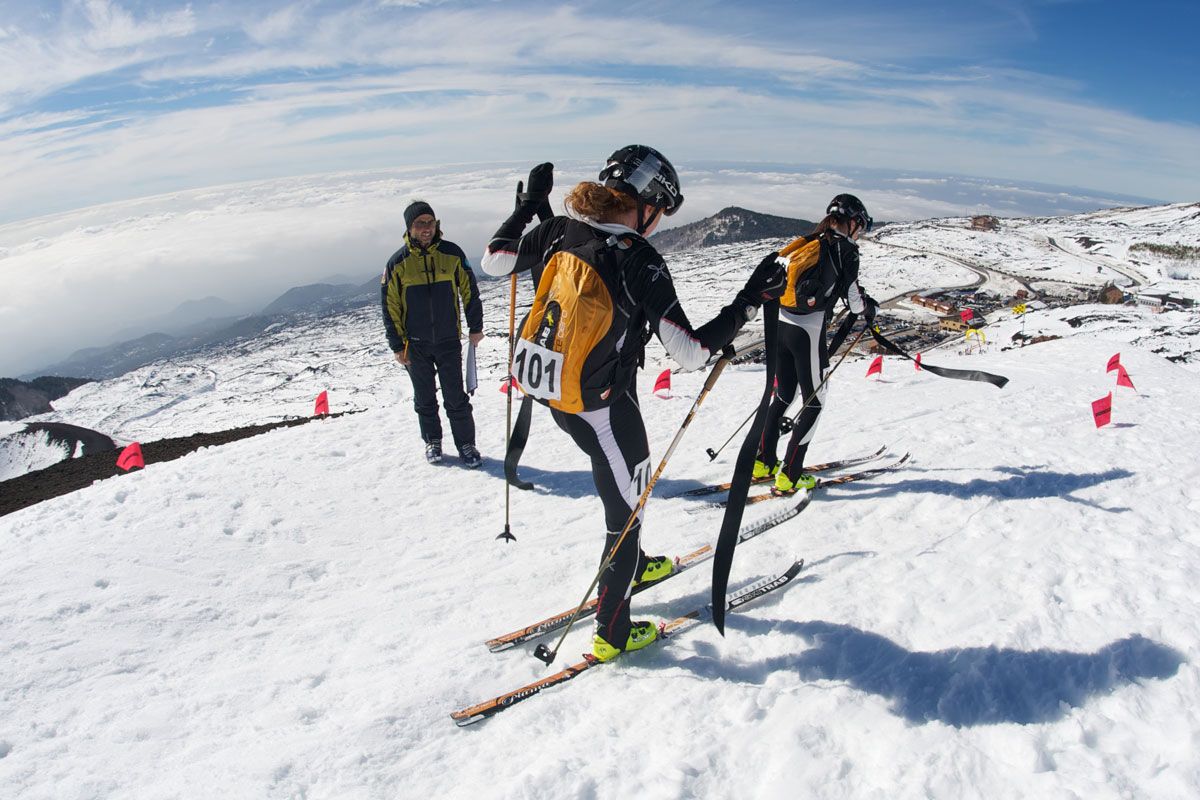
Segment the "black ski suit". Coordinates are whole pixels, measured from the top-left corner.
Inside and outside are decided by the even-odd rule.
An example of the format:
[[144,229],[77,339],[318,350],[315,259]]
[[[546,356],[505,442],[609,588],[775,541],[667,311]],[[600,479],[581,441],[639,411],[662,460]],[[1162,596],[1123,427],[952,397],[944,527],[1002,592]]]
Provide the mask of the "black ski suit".
[[[658,252],[638,234],[623,225],[602,224],[559,216],[544,221],[517,240],[502,226],[480,264],[487,274],[498,276],[534,269],[540,272],[554,253],[597,237],[612,241],[620,267],[620,288],[614,301],[628,320],[619,349],[621,364],[633,367],[639,358],[651,332],[658,337],[669,355],[687,370],[703,368],[710,356],[729,343],[745,323],[744,304],[736,301],[699,329],[693,329],[678,300],[670,273]],[[594,483],[604,508],[607,535],[601,559],[609,554],[646,486],[652,472],[647,435],[635,392],[635,369],[631,369],[627,387],[614,389],[609,405],[573,414],[551,409],[552,418],[590,459]],[[599,582],[596,630],[608,643],[624,648],[631,626],[629,599],[632,585],[646,559],[640,543],[641,512]]]
[[821,237],[819,262],[795,287],[796,305],[780,307],[778,344],[777,383],[759,447],[758,459],[769,466],[775,463],[780,421],[800,390],[800,397],[807,403],[794,428],[784,453],[781,469],[791,481],[803,472],[804,461],[822,411],[827,388],[822,382],[830,364],[826,332],[837,300],[844,300],[852,313],[861,315],[872,301],[858,285],[859,259],[858,247],[854,240],[835,231],[829,231]]

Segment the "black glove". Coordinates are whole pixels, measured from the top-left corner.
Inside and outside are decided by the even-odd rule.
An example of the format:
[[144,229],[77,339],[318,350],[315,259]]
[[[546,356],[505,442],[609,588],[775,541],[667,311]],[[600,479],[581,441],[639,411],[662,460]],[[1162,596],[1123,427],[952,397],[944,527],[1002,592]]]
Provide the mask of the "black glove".
[[779,252],[772,252],[766,256],[754,270],[740,294],[748,299],[753,298],[758,305],[768,301],[777,299],[782,296],[786,288],[787,280],[787,267],[780,259]]
[[514,241],[520,238],[525,229],[536,214],[541,222],[553,217],[553,211],[547,198],[553,187],[553,164],[547,162],[536,166],[529,172],[529,191],[525,191],[526,183],[520,180],[517,185],[514,211],[493,236],[492,242],[501,241]]
[[[547,201],[553,188],[553,163],[546,162],[532,168],[526,184],[518,183],[517,194],[517,208],[527,204],[536,208]],[[522,190],[527,188],[527,192]]]

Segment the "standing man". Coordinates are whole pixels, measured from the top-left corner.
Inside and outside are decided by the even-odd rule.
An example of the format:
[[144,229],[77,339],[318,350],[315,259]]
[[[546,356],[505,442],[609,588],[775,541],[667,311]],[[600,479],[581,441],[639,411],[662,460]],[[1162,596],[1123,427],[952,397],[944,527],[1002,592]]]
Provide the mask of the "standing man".
[[405,243],[388,261],[382,281],[381,294],[386,337],[397,361],[405,367],[413,383],[414,400],[427,460],[433,464],[442,460],[442,430],[437,405],[435,374],[440,383],[445,407],[455,444],[464,466],[474,469],[481,465],[481,456],[475,445],[475,428],[470,401],[464,389],[461,337],[461,314],[465,312],[471,344],[477,345],[482,339],[483,312],[475,276],[461,247],[442,239],[440,225],[429,203],[417,200],[403,211],[406,228]]

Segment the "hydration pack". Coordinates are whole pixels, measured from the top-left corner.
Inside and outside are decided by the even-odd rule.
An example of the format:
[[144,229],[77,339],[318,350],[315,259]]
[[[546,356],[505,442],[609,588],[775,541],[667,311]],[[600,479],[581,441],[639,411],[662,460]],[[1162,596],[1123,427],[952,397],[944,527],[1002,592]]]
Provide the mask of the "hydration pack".
[[[551,408],[570,413],[607,407],[623,391],[638,363],[622,351],[630,314],[618,300],[623,289],[622,268],[631,241],[613,236],[605,240],[588,229],[589,238],[560,250],[551,257],[542,273],[530,312],[523,321],[513,354],[512,375],[521,390]],[[643,242],[633,240],[632,247],[653,249]]]
[[814,285],[814,278],[819,279],[819,275],[809,273],[819,263],[820,253],[820,237],[798,237],[780,250],[780,254],[788,258],[787,279],[786,289],[780,300],[781,307],[792,310],[807,311],[812,310],[807,299],[818,294],[820,288]]

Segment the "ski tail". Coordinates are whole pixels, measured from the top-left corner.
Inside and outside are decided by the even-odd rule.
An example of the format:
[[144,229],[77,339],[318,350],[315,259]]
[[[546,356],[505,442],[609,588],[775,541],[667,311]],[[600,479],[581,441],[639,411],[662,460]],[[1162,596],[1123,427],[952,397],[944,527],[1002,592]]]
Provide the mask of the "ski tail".
[[[908,462],[911,457],[911,453],[906,453],[896,461],[886,465],[831,477],[819,479],[815,488],[817,489],[849,483],[870,478],[896,470]],[[766,492],[748,497],[746,503],[750,505],[793,495],[778,495],[772,492]],[[724,505],[720,503],[714,505]]]
[[[804,471],[810,474],[820,473],[859,465],[881,457],[887,451],[887,446],[883,446],[873,453],[841,459],[805,467]],[[707,485],[678,493],[667,497],[690,497],[703,496],[728,491],[731,486],[730,482]],[[751,480],[752,485],[757,485],[773,482],[774,476]]]
[[531,482],[523,480],[518,476],[518,466],[528,440],[530,430],[533,398],[528,395],[522,398],[516,422],[511,432],[509,445],[506,452],[504,462],[504,469],[506,481],[511,485],[522,490],[532,490],[535,485]]
[[[451,713],[450,718],[461,728],[491,717],[512,706],[549,688],[571,680],[586,671],[602,663],[589,654],[585,654],[582,660],[546,677],[496,697]],[[802,570],[804,562],[800,559],[794,562],[782,573],[777,576],[761,580],[728,595],[725,600],[723,610],[731,613],[767,594],[777,590],[793,581]],[[712,618],[712,606],[706,605],[660,625],[662,636],[658,642],[668,641],[687,629]]]

